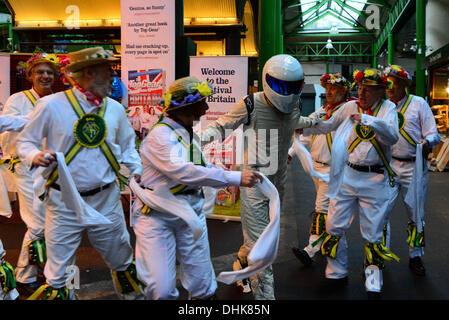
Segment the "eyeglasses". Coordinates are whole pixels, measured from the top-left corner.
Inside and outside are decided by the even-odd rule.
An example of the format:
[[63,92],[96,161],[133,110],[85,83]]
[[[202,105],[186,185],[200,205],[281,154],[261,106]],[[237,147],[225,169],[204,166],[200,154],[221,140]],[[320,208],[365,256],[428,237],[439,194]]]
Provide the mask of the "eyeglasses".
[[266,74],[265,78],[267,83],[270,87],[272,89],[277,93],[281,95],[283,95],[300,94],[302,90],[304,80],[288,81],[278,79],[273,77],[268,74]]
[[54,75],[54,72],[51,70],[38,70],[33,72],[37,74],[40,76],[45,74],[46,72],[49,76]]

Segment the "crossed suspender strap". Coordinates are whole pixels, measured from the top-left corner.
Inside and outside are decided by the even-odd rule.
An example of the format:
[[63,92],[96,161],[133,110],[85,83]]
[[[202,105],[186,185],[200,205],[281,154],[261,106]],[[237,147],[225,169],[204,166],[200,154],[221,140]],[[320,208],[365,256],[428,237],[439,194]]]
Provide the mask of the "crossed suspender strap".
[[[107,100],[103,100],[103,104],[99,109],[97,114],[86,114],[79,103],[71,89],[64,92],[79,120],[75,124],[74,129],[75,137],[77,134],[78,123],[86,118],[90,117],[95,118],[99,117],[104,123],[103,134],[104,136],[98,141],[92,145],[85,144],[90,141],[95,141],[93,140],[89,140],[85,143],[80,139],[78,137],[75,142],[65,154],[65,159],[67,166],[83,148],[93,148],[100,147],[100,149],[103,153],[116,174],[120,184],[121,188],[127,184],[128,179],[120,173],[120,166],[105,139],[107,134],[107,130],[106,125],[103,119],[107,106]],[[39,197],[42,201],[44,199],[49,187],[58,179],[58,170],[56,166],[50,175],[45,185],[47,191]]]
[[409,94],[407,99],[400,111],[398,113],[398,118],[399,132],[405,140],[413,146],[416,147],[417,143],[415,141],[404,129],[406,121],[405,120],[405,112],[409,106],[413,97],[413,95]]
[[[357,123],[354,128],[357,137],[350,145],[348,149],[349,153],[352,153],[355,148],[363,141],[370,141],[380,157],[383,163],[387,170],[389,176],[389,180],[390,186],[394,186],[394,179],[397,175],[391,167],[388,160],[385,155],[379,143],[375,137],[376,135],[374,131],[368,126],[361,125]],[[373,116],[377,116],[378,112],[379,112],[380,108],[384,101],[385,100],[381,99],[378,104],[373,111]],[[359,106],[359,112],[363,114],[363,111]]]
[[[329,151],[331,154],[333,139],[332,140],[332,135],[331,133],[327,133],[326,135],[326,139]],[[329,118],[330,119],[333,115],[338,109],[338,108],[331,112],[331,114]],[[316,137],[316,135],[312,135],[311,145],[314,141]],[[325,121],[329,119],[325,119],[321,121]]]
[[[188,161],[206,167],[206,162],[203,153],[196,146],[193,142],[189,144],[186,143],[179,134],[177,134],[175,129],[169,125],[163,122],[158,122],[151,128],[153,129],[158,126],[165,126],[171,129],[176,136],[178,141],[188,150]],[[175,195],[180,193],[185,190],[188,186],[180,184],[170,188],[171,193]],[[142,214],[149,214],[151,210],[148,206],[144,204],[141,210]],[[199,159],[199,163],[197,163],[198,161]]]
[[32,103],[33,107],[36,105],[37,100],[33,95],[30,90],[27,90],[23,91],[24,93],[30,101]]

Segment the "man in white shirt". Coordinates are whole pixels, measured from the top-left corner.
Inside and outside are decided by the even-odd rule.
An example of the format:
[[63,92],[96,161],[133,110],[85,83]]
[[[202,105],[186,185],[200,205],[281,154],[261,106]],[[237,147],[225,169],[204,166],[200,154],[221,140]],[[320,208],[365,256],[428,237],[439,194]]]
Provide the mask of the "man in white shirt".
[[[17,286],[19,291],[22,295],[27,296],[36,290],[39,286],[37,278],[45,263],[45,254],[39,255],[39,253],[45,251],[44,235],[45,215],[45,209],[42,205],[38,205],[33,208],[33,202],[35,198],[33,187],[34,182],[31,173],[19,159],[17,153],[17,142],[18,132],[6,132],[1,135],[1,145],[7,160],[5,161],[10,163],[10,171],[14,172],[14,177],[19,203],[19,209],[21,218],[27,226],[27,230],[24,236],[16,268]],[[58,73],[57,65],[51,60],[54,55],[50,55],[43,53],[39,53],[34,55],[27,61],[25,73],[27,78],[32,84],[32,88],[16,93],[9,97],[5,104],[2,114],[22,117],[25,121],[29,119],[38,100],[43,97],[52,94],[52,86],[54,82],[54,78]],[[35,259],[30,259],[29,256],[37,255]],[[40,203],[37,199],[36,203]],[[37,250],[39,246],[41,250]]]
[[[329,198],[326,196],[329,191],[327,182],[318,178],[313,178],[316,191],[315,209],[313,213],[312,222],[309,232],[309,244],[303,249],[293,247],[292,250],[296,257],[306,266],[312,265],[314,255],[320,251],[320,242],[315,243],[325,230],[327,215],[329,204]],[[325,88],[325,91],[327,103],[308,117],[312,118],[320,118],[324,121],[330,119],[335,112],[346,102],[346,98],[349,92],[350,84],[340,73],[334,74],[325,74],[321,77],[320,82],[321,86]],[[319,173],[324,175],[328,175],[330,170],[332,142],[335,135],[335,130],[329,133],[317,135],[301,135],[301,141],[303,145],[310,148],[310,152],[313,162],[314,170]]]
[[[387,211],[391,186],[395,175],[389,164],[392,146],[397,142],[399,134],[397,123],[397,114],[393,103],[383,99],[387,82],[379,70],[369,68],[362,72],[357,70],[353,73],[358,86],[359,101],[346,102],[330,119],[321,122],[314,128],[304,130],[312,134],[333,132],[344,122],[348,136],[347,147],[349,152],[347,164],[342,157],[339,164],[333,156],[331,165],[343,169],[341,185],[338,190],[329,190],[335,193],[336,197],[330,200],[326,225],[326,232],[320,237],[322,241],[321,250],[322,254],[327,256],[327,265],[325,273],[328,289],[338,287],[347,283],[348,268],[348,244],[346,238],[346,231],[350,226],[355,213],[359,211],[361,235],[366,242],[365,249],[366,256],[364,264],[366,280],[365,286],[369,298],[379,298],[382,286],[382,272],[385,260],[399,259],[382,244],[384,219]],[[336,135],[334,144],[342,137]],[[354,121],[354,125],[346,121]],[[344,149],[337,152],[346,152]]]
[[[391,65],[384,69],[384,74],[392,84],[386,91],[388,96],[393,103],[395,103],[398,114],[400,136],[398,141],[393,147],[391,164],[398,176],[396,180],[396,184],[391,197],[391,206],[388,213],[387,221],[397,198],[400,192],[403,200],[407,194],[411,182],[413,178],[416,154],[416,148],[417,144],[423,144],[423,153],[424,161],[423,176],[420,180],[424,202],[426,198],[428,182],[427,157],[431,149],[439,143],[440,137],[433,114],[427,102],[422,98],[408,93],[407,88],[412,84],[412,78],[408,72],[402,67],[398,65]],[[424,247],[425,243],[424,234],[424,227],[421,233],[417,231],[417,222],[413,214],[416,208],[412,208],[404,201],[408,217],[408,237],[407,242],[409,246],[409,267],[415,275],[421,276],[425,276],[425,269],[421,259],[424,253]],[[390,231],[388,222],[386,229],[387,237],[386,242],[389,246],[389,235]],[[424,226],[424,217],[420,217],[422,224]]]
[[[101,47],[93,47],[69,54],[70,62],[67,69],[72,75],[76,82],[72,89],[49,96],[39,100],[34,115],[20,135],[17,142],[19,156],[28,168],[46,167],[56,160],[56,152],[64,153],[69,172],[82,199],[111,223],[107,225],[85,225],[79,221],[74,209],[69,209],[61,197],[61,181],[56,166],[47,179],[45,192],[43,196],[46,206],[45,236],[47,252],[47,261],[44,271],[47,284],[40,287],[29,299],[74,299],[73,289],[67,289],[66,282],[69,276],[66,272],[67,267],[75,264],[75,253],[80,244],[83,231],[87,231],[90,242],[101,254],[112,273],[120,298],[136,298],[138,294],[128,282],[136,282],[132,250],[120,200],[120,192],[116,179],[123,183],[128,182],[119,172],[119,163],[124,163],[138,180],[142,171],[141,161],[135,147],[135,135],[122,106],[113,99],[108,98],[113,88],[112,83],[115,72],[111,67],[111,62],[118,60]],[[42,150],[40,142],[47,137],[47,150]]]
[[207,82],[201,83],[196,77],[186,77],[174,81],[164,96],[165,114],[162,119],[150,132],[142,144],[140,151],[144,168],[141,180],[141,187],[154,190],[161,184],[167,184],[176,198],[192,208],[197,216],[202,232],[195,242],[192,232],[182,218],[150,208],[138,199],[132,211],[135,219],[134,228],[136,235],[136,263],[138,276],[146,285],[146,298],[156,300],[177,299],[179,295],[176,285],[176,260],[178,259],[182,269],[181,282],[192,299],[213,299],[217,285],[214,271],[210,256],[206,219],[203,211],[204,197],[201,187],[208,186],[217,188],[230,185],[252,187],[257,179],[262,180],[261,176],[254,171],[244,170],[240,172],[225,170],[206,163],[198,142],[194,137],[193,122],[198,121],[208,108],[205,98],[213,93]]

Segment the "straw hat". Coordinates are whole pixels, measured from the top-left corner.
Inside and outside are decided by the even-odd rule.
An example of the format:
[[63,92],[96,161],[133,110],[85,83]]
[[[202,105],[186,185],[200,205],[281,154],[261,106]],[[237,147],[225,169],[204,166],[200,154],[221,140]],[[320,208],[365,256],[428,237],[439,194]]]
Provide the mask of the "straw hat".
[[107,51],[102,47],[93,47],[84,49],[74,52],[67,54],[70,60],[70,64],[64,69],[70,72],[75,72],[79,71],[84,68],[87,67],[99,64],[106,62],[110,62],[120,60],[114,57],[112,53]]
[[194,76],[190,76],[175,80],[170,86],[167,91],[163,94],[163,98],[160,100],[160,104],[164,107],[164,111],[168,111],[180,108],[197,102],[213,94],[213,88],[211,84],[206,81],[202,82]]
[[402,80],[406,82],[406,86],[410,86],[412,83],[412,78],[410,74],[401,66],[397,65],[388,65],[383,71],[384,75],[387,77],[393,76],[394,77]]
[[388,84],[387,77],[382,75],[382,73],[380,70],[373,68],[368,68],[363,71],[355,70],[353,74],[354,80],[353,85],[355,85],[355,83],[372,86],[380,86],[387,87]]
[[49,54],[42,52],[36,52],[25,62],[23,61],[18,63],[17,69],[20,74],[24,74],[29,81],[30,79],[33,68],[38,65],[44,63],[50,66],[56,76],[58,75],[59,61],[59,57],[55,54]]

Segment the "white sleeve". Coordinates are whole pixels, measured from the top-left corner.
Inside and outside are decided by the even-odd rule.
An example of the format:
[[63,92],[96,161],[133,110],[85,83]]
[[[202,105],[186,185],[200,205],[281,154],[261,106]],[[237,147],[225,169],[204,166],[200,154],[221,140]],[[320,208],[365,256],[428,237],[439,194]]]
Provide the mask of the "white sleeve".
[[152,130],[147,138],[148,139],[141,150],[141,155],[146,158],[150,162],[152,166],[171,179],[181,184],[192,186],[200,186],[221,187],[229,185],[239,186],[241,181],[241,172],[235,171],[225,171],[224,169],[213,166],[204,167],[200,165],[196,165],[188,161],[174,150],[178,150],[179,143],[170,139],[171,129],[163,127],[157,127]]
[[117,142],[120,146],[121,152],[122,150],[121,160],[130,171],[130,175],[136,174],[141,175],[142,173],[142,166],[140,157],[136,149],[135,142],[135,133],[129,121],[123,108],[120,105],[119,111],[121,114],[120,118],[119,131],[117,135]]
[[1,115],[0,118],[0,133],[4,132],[5,131],[21,131],[27,122],[27,120],[22,117],[7,115]]
[[422,136],[425,139],[429,142],[429,147],[432,148],[436,146],[440,142],[441,138],[437,128],[435,119],[431,109],[427,103],[424,99],[420,99],[419,113],[419,117],[421,122]]
[[32,162],[34,158],[41,151],[42,142],[47,136],[49,127],[52,126],[49,107],[41,103],[42,100],[39,100],[33,113],[33,115],[19,135],[17,139],[17,153],[22,162],[24,162],[25,166],[30,169],[32,166]]

